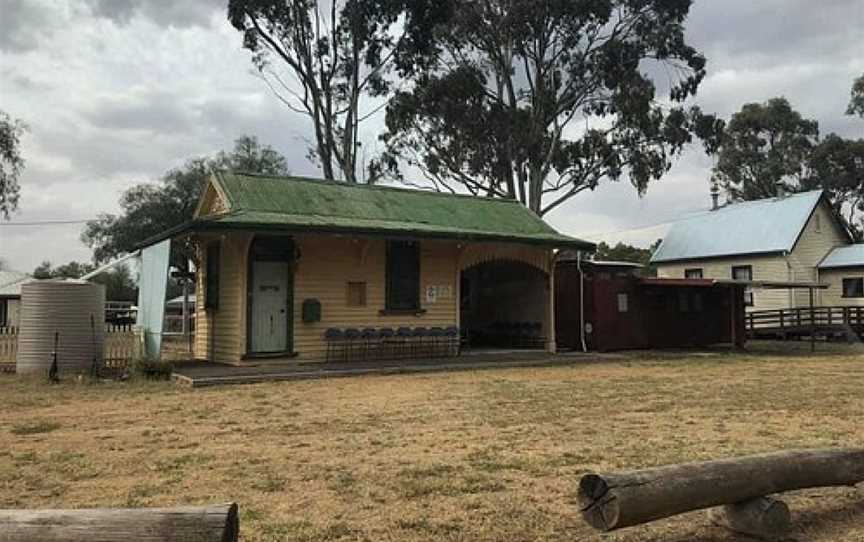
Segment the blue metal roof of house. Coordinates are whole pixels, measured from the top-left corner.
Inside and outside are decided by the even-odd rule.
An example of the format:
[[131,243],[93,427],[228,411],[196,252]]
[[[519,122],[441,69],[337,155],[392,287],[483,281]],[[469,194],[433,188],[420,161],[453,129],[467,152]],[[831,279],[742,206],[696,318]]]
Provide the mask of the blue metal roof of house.
[[864,243],[850,245],[841,247],[834,248],[819,265],[819,269],[825,269],[851,267],[864,267]]
[[656,263],[737,255],[791,251],[815,208],[821,200],[823,192],[818,190],[788,196],[733,204],[676,222],[665,237],[652,258],[652,263]]

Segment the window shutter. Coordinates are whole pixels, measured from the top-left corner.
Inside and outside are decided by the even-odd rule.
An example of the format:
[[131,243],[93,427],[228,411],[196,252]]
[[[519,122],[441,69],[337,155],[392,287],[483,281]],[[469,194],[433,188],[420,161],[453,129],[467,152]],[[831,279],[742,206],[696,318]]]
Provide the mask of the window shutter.
[[416,310],[420,308],[420,259],[419,244],[415,242],[391,241],[387,246],[386,281],[386,310]]
[[221,245],[217,242],[208,245],[206,250],[205,303],[205,309],[218,309],[219,303],[220,266],[221,254]]

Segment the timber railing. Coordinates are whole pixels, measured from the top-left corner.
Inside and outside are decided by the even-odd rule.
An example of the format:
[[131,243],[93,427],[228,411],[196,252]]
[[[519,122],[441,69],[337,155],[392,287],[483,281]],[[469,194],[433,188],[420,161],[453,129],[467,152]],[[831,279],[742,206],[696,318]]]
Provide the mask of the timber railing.
[[812,308],[805,307],[777,310],[754,311],[746,314],[746,327],[748,332],[752,333],[760,331],[803,331],[814,328],[822,329],[831,328],[850,328],[860,330],[864,327],[864,306],[860,307],[821,306]]
[[102,370],[108,373],[120,373],[127,368],[133,359],[140,356],[141,350],[141,337],[133,324],[105,324]]
[[[103,367],[109,370],[121,372],[126,368],[133,359],[140,356],[141,348],[140,333],[136,332],[134,324],[106,324],[105,329],[103,352]],[[0,327],[0,373],[7,372],[14,372],[18,346],[18,327]]]
[[17,350],[17,327],[0,327],[0,373],[7,372],[14,372]]

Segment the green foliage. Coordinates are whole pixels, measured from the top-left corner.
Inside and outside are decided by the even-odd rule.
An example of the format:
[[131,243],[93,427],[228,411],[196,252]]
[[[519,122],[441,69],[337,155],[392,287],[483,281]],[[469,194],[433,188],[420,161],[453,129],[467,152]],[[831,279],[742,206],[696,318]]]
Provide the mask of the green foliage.
[[144,357],[133,360],[131,368],[131,374],[133,377],[142,378],[149,380],[169,380],[173,370],[173,366],[172,362],[164,360]]
[[8,220],[10,216],[18,207],[20,187],[18,181],[20,175],[23,170],[25,163],[20,153],[20,139],[26,129],[26,125],[20,121],[12,118],[4,112],[0,110],[0,215]]
[[593,259],[599,261],[617,261],[638,263],[644,267],[643,274],[646,276],[656,276],[656,268],[650,265],[651,258],[661,241],[659,239],[648,248],[641,248],[620,242],[613,246],[601,241],[597,246]]
[[[231,153],[221,152],[212,158],[198,158],[190,160],[182,167],[168,171],[160,180],[159,184],[147,183],[134,186],[122,194],[120,202],[122,215],[102,214],[95,220],[88,222],[82,235],[82,241],[93,249],[95,263],[104,263],[122,254],[132,251],[136,245],[150,237],[190,220],[210,172],[214,169],[220,169],[277,175],[286,175],[288,171],[285,159],[269,146],[261,146],[255,137],[243,136],[235,141],[235,147]],[[185,270],[189,252],[188,247],[172,253],[172,265]]]
[[847,115],[857,115],[860,117],[864,118],[864,74],[863,74],[854,81],[851,94],[850,102],[846,111]]
[[[92,281],[104,285],[106,289],[106,301],[135,301],[137,297],[137,286],[129,268],[124,265],[119,265],[94,277]],[[44,261],[33,270],[33,277],[39,279],[64,278],[78,278],[96,269],[96,265],[74,261],[53,268],[50,261]]]
[[690,140],[696,111],[663,107],[657,102],[657,87],[651,73],[659,73],[673,104],[694,94],[705,74],[705,58],[685,41],[684,26],[691,2],[682,0],[537,2],[533,0],[494,0],[487,2],[452,0],[452,16],[435,28],[435,54],[417,53],[412,87],[396,93],[387,108],[386,154],[373,164],[373,171],[401,179],[400,164],[419,168],[438,190],[468,191],[474,194],[517,199],[540,216],[582,191],[595,189],[603,179],[628,179],[641,194],[668,170],[672,160]]
[[[228,0],[228,21],[243,34],[243,46],[253,53],[253,63],[269,87],[287,108],[312,120],[316,140],[310,144],[309,157],[321,166],[325,179],[358,182],[359,124],[391,90],[393,79],[387,76],[395,67],[403,66],[406,48],[415,51],[425,50],[431,38],[429,21],[446,11],[441,3],[431,0],[349,0],[322,5],[316,0]],[[299,82],[300,89],[292,88],[286,81]]]
[[804,118],[794,110],[785,98],[774,98],[763,104],[753,103],[744,105],[740,111],[734,114],[726,126],[720,146],[714,171],[715,180],[734,200],[753,200],[777,196],[780,189],[790,192],[797,191],[806,172],[806,161],[818,140],[819,130],[817,121]]
[[801,189],[808,190],[821,188],[826,190],[837,214],[845,223],[856,240],[861,242],[864,231],[864,139],[854,140],[847,140],[835,134],[829,134],[812,150],[807,163],[810,175],[802,182]]
[[803,118],[784,98],[775,98],[763,104],[747,104],[726,124],[709,116],[704,116],[706,124],[701,131],[697,130],[709,154],[714,154],[717,160],[714,170],[714,183],[725,190],[733,200],[750,200],[774,197],[779,191],[792,192],[821,189],[826,191],[837,215],[845,224],[855,239],[861,240],[864,227],[864,140],[847,140],[833,133],[820,140],[818,121]]

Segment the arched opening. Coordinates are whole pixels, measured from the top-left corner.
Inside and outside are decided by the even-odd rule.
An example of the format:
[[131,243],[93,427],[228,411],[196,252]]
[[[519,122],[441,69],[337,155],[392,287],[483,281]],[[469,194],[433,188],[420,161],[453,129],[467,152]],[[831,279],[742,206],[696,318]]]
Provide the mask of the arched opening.
[[464,337],[470,348],[544,348],[549,334],[549,283],[548,274],[540,269],[524,262],[508,260],[493,260],[474,265],[463,270],[460,279],[460,322]]

